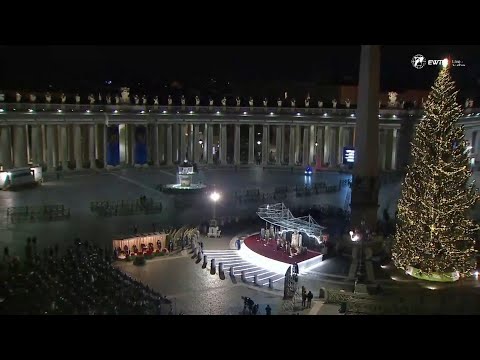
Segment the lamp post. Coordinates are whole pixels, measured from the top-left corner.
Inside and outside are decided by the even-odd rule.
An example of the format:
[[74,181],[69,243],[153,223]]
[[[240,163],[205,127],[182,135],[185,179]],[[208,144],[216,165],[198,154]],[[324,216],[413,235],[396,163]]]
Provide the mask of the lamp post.
[[216,214],[216,203],[220,198],[220,194],[215,191],[212,194],[211,192],[210,199],[212,200],[213,204],[213,220],[215,220]]

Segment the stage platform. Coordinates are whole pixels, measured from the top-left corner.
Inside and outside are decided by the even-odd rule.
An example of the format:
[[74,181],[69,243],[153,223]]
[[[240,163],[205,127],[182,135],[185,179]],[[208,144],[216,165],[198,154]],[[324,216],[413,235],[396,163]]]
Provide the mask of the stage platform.
[[289,266],[297,263],[299,268],[300,273],[304,272],[319,266],[323,259],[323,255],[317,252],[308,250],[307,253],[290,257],[283,249],[277,250],[275,241],[272,241],[265,246],[265,243],[260,240],[260,234],[253,234],[246,237],[244,240],[239,253],[244,259],[258,266],[280,274],[285,274]]

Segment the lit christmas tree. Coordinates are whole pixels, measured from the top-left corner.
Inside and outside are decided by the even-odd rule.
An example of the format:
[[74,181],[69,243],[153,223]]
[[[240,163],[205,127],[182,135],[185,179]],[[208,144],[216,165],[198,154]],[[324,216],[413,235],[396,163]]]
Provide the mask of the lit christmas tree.
[[425,105],[425,116],[417,126],[412,146],[412,162],[407,168],[407,173],[402,185],[402,193],[398,203],[398,222],[392,254],[394,264],[414,276],[436,281],[451,281],[471,274],[475,267],[474,237],[478,228],[468,216],[479,196],[474,187],[474,182],[469,184],[471,173],[469,166],[467,143],[464,138],[464,126],[458,126],[457,122],[462,114],[462,109],[456,102],[457,92],[449,71],[448,63],[444,60],[444,66],[434,84]]

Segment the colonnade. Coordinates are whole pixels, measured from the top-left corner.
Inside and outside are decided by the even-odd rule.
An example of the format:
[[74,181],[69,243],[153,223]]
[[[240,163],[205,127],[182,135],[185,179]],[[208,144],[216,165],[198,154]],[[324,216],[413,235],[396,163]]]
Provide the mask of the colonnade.
[[[112,166],[127,165],[136,166],[149,164],[154,166],[169,165],[188,159],[197,163],[218,164],[270,164],[290,166],[299,165],[310,165],[320,163],[332,167],[342,163],[344,147],[355,146],[355,127],[344,125],[278,125],[270,124],[248,125],[215,123],[121,124],[117,125],[93,124],[64,124],[0,125],[0,163],[4,168],[21,167],[30,164],[46,164],[47,170],[53,170],[60,166],[63,170],[87,168],[96,168],[98,163]],[[379,165],[381,169],[396,169],[398,133],[398,128],[384,128],[379,130]],[[118,150],[117,156],[111,154]]]

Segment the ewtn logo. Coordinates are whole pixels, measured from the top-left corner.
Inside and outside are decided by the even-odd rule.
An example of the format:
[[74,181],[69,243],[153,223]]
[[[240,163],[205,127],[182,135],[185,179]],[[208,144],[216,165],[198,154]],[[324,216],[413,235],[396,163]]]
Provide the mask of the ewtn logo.
[[427,60],[426,57],[420,54],[417,54],[412,57],[411,62],[412,66],[417,69],[421,69],[425,67],[427,65],[432,66],[436,66],[441,65],[444,67],[448,66],[449,61],[445,58],[446,59],[433,59]]

